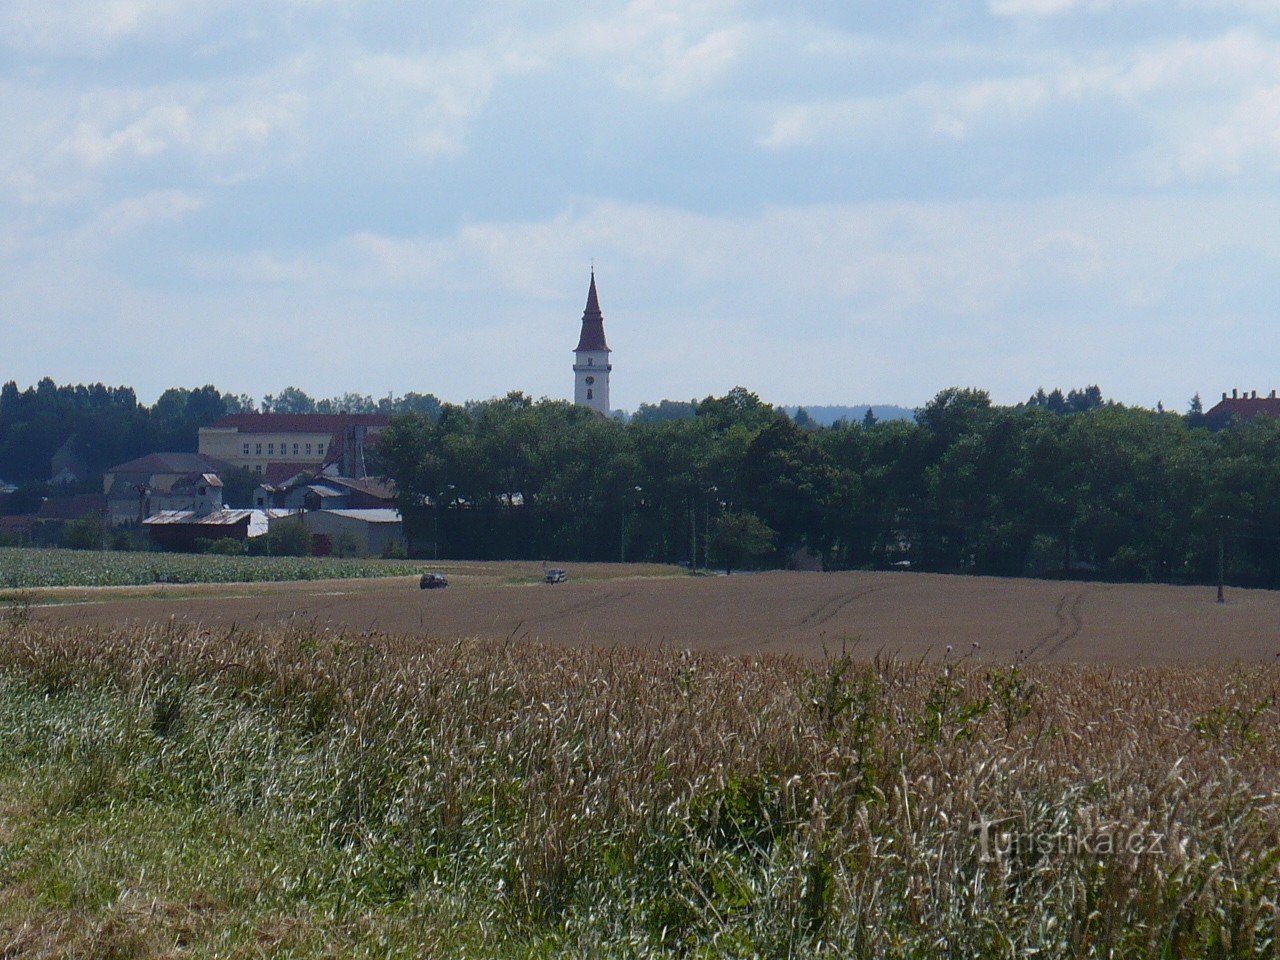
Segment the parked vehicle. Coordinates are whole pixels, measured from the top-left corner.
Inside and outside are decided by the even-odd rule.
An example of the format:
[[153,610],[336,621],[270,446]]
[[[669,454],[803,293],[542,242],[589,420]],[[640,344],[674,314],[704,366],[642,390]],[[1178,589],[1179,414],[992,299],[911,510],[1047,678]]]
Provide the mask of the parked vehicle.
[[548,584],[564,583],[567,579],[567,574],[563,569],[553,568],[546,571],[544,578],[544,582]]
[[448,587],[448,580],[443,574],[435,573],[427,573],[422,575],[420,582],[420,589],[438,589]]

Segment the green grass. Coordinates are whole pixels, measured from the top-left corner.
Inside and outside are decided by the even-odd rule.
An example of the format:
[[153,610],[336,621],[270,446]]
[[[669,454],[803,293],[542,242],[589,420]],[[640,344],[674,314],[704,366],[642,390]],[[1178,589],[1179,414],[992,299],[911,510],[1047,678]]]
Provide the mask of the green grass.
[[[123,632],[50,631],[15,610],[0,628],[0,957],[172,957],[894,957],[1249,957],[1274,952],[1279,881],[1276,668],[982,670],[965,665],[823,663],[369,637],[277,629],[251,634],[173,627]],[[1036,837],[1093,835],[1160,832],[1168,846],[1143,856],[1032,845]],[[985,860],[973,828],[977,821],[999,821],[1009,850]]]
[[424,572],[432,566],[421,562],[368,559],[257,557],[156,553],[105,552],[50,549],[0,548],[0,589],[21,589],[55,587],[138,586],[159,582],[176,583],[228,583],[360,578],[409,575]]

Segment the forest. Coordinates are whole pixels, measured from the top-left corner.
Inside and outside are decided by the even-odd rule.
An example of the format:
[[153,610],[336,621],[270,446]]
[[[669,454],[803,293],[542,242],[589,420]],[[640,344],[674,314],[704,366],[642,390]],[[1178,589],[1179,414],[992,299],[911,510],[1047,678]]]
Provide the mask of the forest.
[[998,407],[982,390],[949,388],[918,410],[914,421],[864,419],[827,428],[802,424],[742,388],[691,405],[685,416],[620,423],[561,402],[533,401],[521,394],[465,407],[445,405],[439,418],[411,414],[395,419],[378,444],[382,467],[397,482],[407,523],[448,556],[723,563],[783,566],[817,556],[827,569],[894,568],[1009,576],[1028,575],[1163,582],[1210,582],[1216,577],[1220,542],[1228,578],[1239,584],[1280,586],[1280,421],[1266,417],[1212,432],[1195,402],[1187,415],[1105,403],[1097,387],[1067,393],[1040,391],[1022,405]]

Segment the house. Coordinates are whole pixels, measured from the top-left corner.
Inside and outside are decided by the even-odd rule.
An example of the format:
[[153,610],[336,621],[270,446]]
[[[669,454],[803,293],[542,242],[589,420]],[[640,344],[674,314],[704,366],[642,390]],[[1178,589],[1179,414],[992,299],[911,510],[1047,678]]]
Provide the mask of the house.
[[312,535],[316,554],[338,553],[343,542],[350,544],[356,554],[362,556],[383,556],[393,552],[407,553],[407,545],[401,516],[396,509],[377,508],[373,509],[329,509],[303,512],[302,519],[305,528]]
[[142,523],[154,545],[164,550],[194,552],[198,549],[197,540],[234,539],[243,542],[268,532],[270,516],[264,511],[247,509],[237,510],[220,509],[207,512],[188,510],[168,510],[147,517]]
[[1205,422],[1214,429],[1219,429],[1228,425],[1233,420],[1248,421],[1260,416],[1280,417],[1280,400],[1275,389],[1267,396],[1259,397],[1257,391],[1246,391],[1242,393],[1234,388],[1229,395],[1223,391],[1222,399],[1205,413]]
[[60,446],[51,459],[50,464],[50,477],[49,484],[54,485],[67,485],[76,483],[85,478],[88,472],[84,463],[76,451],[78,440],[73,434]]
[[154,453],[110,468],[104,473],[103,486],[107,501],[107,522],[114,526],[140,522],[144,518],[163,510],[216,510],[222,507],[222,483],[218,474],[227,470],[227,465],[213,458],[191,453]]
[[254,507],[316,510],[321,509],[373,509],[394,507],[396,495],[394,485],[389,482],[371,478],[358,479],[321,473],[298,475],[281,484],[262,483],[253,494]]
[[238,466],[245,467],[265,477],[275,464],[290,464],[317,472],[329,462],[337,447],[351,468],[346,475],[359,475],[363,467],[363,445],[366,439],[374,437],[389,424],[389,417],[381,414],[271,414],[248,413],[229,415],[199,430],[199,454]]

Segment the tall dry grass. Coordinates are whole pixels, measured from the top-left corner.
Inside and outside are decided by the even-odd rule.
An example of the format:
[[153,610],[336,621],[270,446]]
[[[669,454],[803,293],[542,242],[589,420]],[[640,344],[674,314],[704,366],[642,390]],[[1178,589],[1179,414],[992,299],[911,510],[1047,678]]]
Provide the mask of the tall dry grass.
[[[15,615],[0,629],[0,766],[47,779],[46,808],[58,815],[164,802],[295,838],[253,896],[278,906],[342,901],[347,916],[430,899],[457,909],[391,936],[405,951],[450,949],[463,918],[471,954],[772,956],[939,957],[1238,957],[1274,954],[1280,921],[1277,700],[1280,671],[1272,667],[1131,669],[876,662],[731,659],[699,655],[340,635],[317,629],[211,633],[179,627],[131,631],[47,630]],[[16,885],[33,869],[10,856],[0,882]]]

